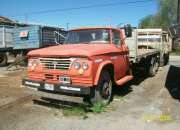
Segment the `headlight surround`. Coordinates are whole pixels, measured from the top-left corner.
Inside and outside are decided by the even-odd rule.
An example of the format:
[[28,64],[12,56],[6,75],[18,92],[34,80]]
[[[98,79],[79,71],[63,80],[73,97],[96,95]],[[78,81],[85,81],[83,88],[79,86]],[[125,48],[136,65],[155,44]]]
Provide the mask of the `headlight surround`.
[[28,63],[28,67],[31,67],[33,65],[31,60],[29,60]]
[[81,64],[78,62],[74,62],[73,65],[73,67],[77,70],[81,68]]
[[39,59],[29,59],[28,62],[28,68],[29,66],[31,70],[35,70],[35,69],[40,63]]
[[83,70],[87,70],[89,67],[88,63],[84,62],[83,61],[82,66]]

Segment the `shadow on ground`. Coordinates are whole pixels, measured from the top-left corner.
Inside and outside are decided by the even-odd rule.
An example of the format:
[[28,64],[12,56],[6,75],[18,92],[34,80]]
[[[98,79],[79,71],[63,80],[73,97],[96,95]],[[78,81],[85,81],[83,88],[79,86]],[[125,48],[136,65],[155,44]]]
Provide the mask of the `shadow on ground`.
[[[89,107],[88,102],[87,104],[87,100],[86,103],[81,102],[83,103],[76,102],[66,101],[65,101],[58,99],[59,100],[50,98],[44,97],[43,97],[39,100],[35,100],[34,103],[37,104],[49,107],[58,108],[56,109],[63,108],[69,108],[83,106],[85,109]],[[149,77],[143,73],[137,73],[134,78],[135,79],[131,81],[122,86],[115,86],[113,90],[114,96],[118,96],[123,97],[127,95],[133,91],[132,86],[137,86],[147,78]]]
[[68,108],[82,106],[85,104],[81,103],[68,101],[64,101],[59,99],[55,99],[44,97],[42,97],[42,98],[38,100],[34,100],[35,105],[36,104],[45,106],[49,107],[58,108],[56,109],[63,108]]
[[133,91],[132,85],[133,86],[137,86],[146,79],[148,78],[147,73],[146,75],[143,71],[142,74],[140,71],[139,73],[135,73],[134,75],[134,79],[131,81],[130,81],[122,86],[115,86],[113,91],[114,95],[121,96],[125,96]]
[[171,96],[175,99],[176,99],[180,101],[180,67],[178,67],[171,65],[169,68],[169,69],[166,79],[165,86],[168,90]]

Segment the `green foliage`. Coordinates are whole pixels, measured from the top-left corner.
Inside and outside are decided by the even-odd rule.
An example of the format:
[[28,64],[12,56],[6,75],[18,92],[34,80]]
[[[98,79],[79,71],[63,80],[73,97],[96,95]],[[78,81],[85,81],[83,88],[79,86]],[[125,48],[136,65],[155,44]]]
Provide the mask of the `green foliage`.
[[102,103],[98,102],[99,103],[95,103],[90,109],[91,111],[95,113],[99,113],[104,112],[107,105],[106,105]]
[[171,55],[180,55],[180,46],[176,46],[175,50],[174,48],[173,51],[172,50]]
[[123,96],[115,96],[114,99],[119,101],[123,101],[124,102],[125,101],[125,97]]
[[155,28],[159,27],[166,28],[172,24],[176,23],[177,11],[177,0],[157,0],[158,5],[158,9],[157,13],[153,15],[149,15],[142,19],[139,24],[139,28]]
[[63,115],[66,116],[81,116],[85,117],[86,115],[86,110],[84,106],[73,106],[75,107],[63,109]]
[[80,116],[84,118],[87,118],[87,114],[88,112],[97,113],[105,112],[105,110],[107,106],[107,105],[104,104],[99,102],[100,103],[96,103],[92,106],[90,106],[84,105],[74,106],[70,108],[63,108],[62,111],[64,116]]

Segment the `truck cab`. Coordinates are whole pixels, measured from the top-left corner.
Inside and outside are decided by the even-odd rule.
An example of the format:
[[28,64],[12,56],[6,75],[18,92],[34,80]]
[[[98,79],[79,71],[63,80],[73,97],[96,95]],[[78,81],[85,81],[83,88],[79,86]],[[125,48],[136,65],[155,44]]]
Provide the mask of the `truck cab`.
[[125,43],[125,38],[124,34],[121,29],[114,28],[110,27],[83,27],[85,28],[74,29],[69,31],[65,41],[62,45],[54,46],[41,49],[33,50],[28,53],[28,74],[27,78],[23,79],[23,85],[32,87],[36,88],[40,91],[52,92],[61,94],[70,95],[79,95],[84,97],[88,97],[90,103],[94,103],[98,102],[109,103],[112,98],[112,90],[113,84],[122,85],[133,78],[131,74],[130,68],[129,57],[129,51],[128,47]]

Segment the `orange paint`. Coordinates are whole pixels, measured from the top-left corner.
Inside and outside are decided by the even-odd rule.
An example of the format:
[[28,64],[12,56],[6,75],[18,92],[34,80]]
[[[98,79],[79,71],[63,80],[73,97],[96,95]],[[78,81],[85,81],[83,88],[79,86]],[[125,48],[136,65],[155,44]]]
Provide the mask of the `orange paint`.
[[[129,68],[129,58],[128,56],[129,52],[128,48],[125,44],[123,39],[124,35],[120,29],[118,29],[110,27],[87,27],[85,28],[74,29],[70,31],[74,31],[87,30],[100,29],[104,29],[108,30],[110,39],[108,45],[107,43],[103,43],[85,44],[81,43],[77,44],[66,44],[40,49],[35,50],[31,51],[27,54],[29,59],[48,58],[56,58],[54,59],[63,58],[75,58],[76,60],[71,63],[69,67],[69,69],[64,70],[50,69],[44,68],[43,64],[39,63],[33,71],[30,66],[29,68],[28,66],[28,79],[36,81],[36,80],[45,82],[58,84],[59,82],[58,76],[67,76],[71,78],[71,84],[74,85],[79,85],[85,87],[92,87],[97,85],[101,72],[104,67],[105,66],[111,64],[114,68],[113,67],[114,72],[114,76],[113,77],[115,81],[117,81],[126,76],[126,73]],[[112,30],[113,30],[119,33],[121,44],[117,46],[113,43],[112,34]],[[75,69],[73,65],[75,61],[79,63],[81,67],[79,70]],[[84,62],[88,64],[88,69],[86,70],[82,70],[82,66]],[[46,75],[51,77],[51,79],[46,78]]]

